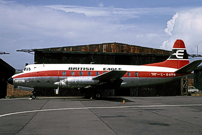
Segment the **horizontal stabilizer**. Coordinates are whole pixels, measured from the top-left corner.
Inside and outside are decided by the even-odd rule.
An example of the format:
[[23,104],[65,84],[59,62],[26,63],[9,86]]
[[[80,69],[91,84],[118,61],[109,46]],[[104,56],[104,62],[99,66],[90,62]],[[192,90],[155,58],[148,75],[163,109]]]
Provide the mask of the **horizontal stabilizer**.
[[202,60],[195,60],[197,61],[193,61],[193,62],[186,65],[175,72],[176,73],[190,73],[195,69],[196,69],[198,65],[202,62]]
[[120,71],[115,70],[108,72],[100,75],[92,79],[95,80],[99,80],[103,82],[106,82],[111,81],[111,82],[117,79],[119,79],[124,76],[124,74],[128,71]]

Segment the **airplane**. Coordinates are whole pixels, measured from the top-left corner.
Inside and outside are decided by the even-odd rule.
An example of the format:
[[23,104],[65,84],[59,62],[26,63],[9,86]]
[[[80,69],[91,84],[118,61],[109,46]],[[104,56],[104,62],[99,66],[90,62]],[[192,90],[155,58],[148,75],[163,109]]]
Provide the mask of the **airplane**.
[[54,89],[56,95],[58,94],[60,88],[77,88],[85,93],[86,97],[90,97],[92,96],[99,100],[102,96],[102,91],[106,89],[125,88],[132,88],[141,86],[152,85],[163,83],[179,79],[186,75],[190,74],[202,61],[202,60],[197,60],[189,63],[188,55],[183,41],[179,39],[175,41],[171,54],[168,59],[162,62],[155,63],[142,65],[117,65],[95,64],[34,64],[28,65],[24,68],[23,72],[18,74],[14,75],[8,79],[8,83],[13,84],[15,88],[17,87],[22,90],[32,90],[33,92],[32,98],[35,99],[34,88],[50,88]]

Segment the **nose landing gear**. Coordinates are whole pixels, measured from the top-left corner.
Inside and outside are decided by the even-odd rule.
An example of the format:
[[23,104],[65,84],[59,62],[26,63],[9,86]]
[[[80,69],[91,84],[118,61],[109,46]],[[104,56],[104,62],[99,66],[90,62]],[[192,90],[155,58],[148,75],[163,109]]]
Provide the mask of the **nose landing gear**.
[[34,91],[32,91],[32,95],[30,95],[30,99],[34,100],[35,98],[36,100],[36,92]]

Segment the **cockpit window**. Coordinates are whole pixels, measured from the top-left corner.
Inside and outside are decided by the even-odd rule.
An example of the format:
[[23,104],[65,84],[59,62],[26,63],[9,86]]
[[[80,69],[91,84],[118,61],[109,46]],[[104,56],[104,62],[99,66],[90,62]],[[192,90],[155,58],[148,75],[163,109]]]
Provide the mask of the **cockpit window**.
[[31,68],[30,67],[26,67],[25,69],[24,67],[24,71],[31,71]]

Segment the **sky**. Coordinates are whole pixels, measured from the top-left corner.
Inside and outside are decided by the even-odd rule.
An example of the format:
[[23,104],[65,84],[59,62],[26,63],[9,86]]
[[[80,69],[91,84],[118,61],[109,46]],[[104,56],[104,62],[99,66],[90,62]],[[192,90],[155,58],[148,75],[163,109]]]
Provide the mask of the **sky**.
[[176,39],[182,39],[185,43],[188,54],[196,54],[198,45],[198,53],[202,56],[202,0],[166,0],[162,1],[156,0],[149,1],[149,0],[76,0],[69,1],[65,0],[12,0],[0,0],[0,52],[6,52],[11,54],[0,55],[1,58],[16,69],[23,69],[25,63],[34,64],[34,55],[28,53],[18,52],[15,50],[26,49],[35,49],[66,46],[83,45],[116,42],[147,47],[169,50],[171,50]]

